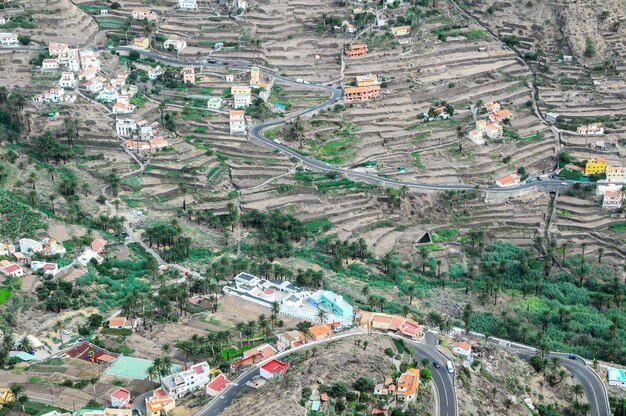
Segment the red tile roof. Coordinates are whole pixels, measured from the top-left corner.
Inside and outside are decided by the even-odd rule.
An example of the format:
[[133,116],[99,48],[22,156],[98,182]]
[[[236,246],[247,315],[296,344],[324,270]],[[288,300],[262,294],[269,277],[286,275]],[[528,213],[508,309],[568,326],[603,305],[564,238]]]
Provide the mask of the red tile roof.
[[130,392],[127,390],[123,389],[119,389],[114,393],[110,396],[119,400],[129,399],[130,397]]
[[209,383],[207,387],[217,392],[220,392],[226,385],[230,383],[230,381],[226,378],[224,374],[221,374],[215,378]]
[[277,372],[278,373],[283,373],[289,368],[289,364],[288,363],[284,363],[276,359],[274,359],[260,367],[263,369],[271,373]]
[[20,265],[12,264],[2,269],[8,273],[12,273],[21,269]]

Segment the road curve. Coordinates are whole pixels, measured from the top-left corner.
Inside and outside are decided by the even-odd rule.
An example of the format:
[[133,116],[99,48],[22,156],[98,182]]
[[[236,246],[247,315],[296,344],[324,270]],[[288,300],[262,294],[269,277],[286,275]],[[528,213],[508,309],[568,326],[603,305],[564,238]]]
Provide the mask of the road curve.
[[[259,374],[259,367],[264,364],[267,360],[265,360],[243,373],[226,388],[221,395],[215,398],[204,407],[194,414],[197,416],[215,416],[221,414],[232,402],[236,396],[252,378]],[[438,404],[438,416],[456,416],[456,395],[452,377],[442,368],[439,370],[432,370]],[[360,335],[367,335],[369,331],[362,329],[355,329],[348,333],[336,336],[317,342],[311,342],[300,347],[282,352],[273,357],[279,359],[301,350],[307,348],[353,336]],[[405,340],[406,344],[415,352],[418,359],[427,358],[432,361],[443,361],[438,352],[428,345],[418,343],[402,337],[396,336],[398,338]],[[370,334],[378,337],[379,333],[370,333]]]
[[[292,114],[288,117],[249,126],[249,137],[267,146],[277,150],[299,161],[310,168],[325,172],[332,172],[369,183],[385,186],[402,187],[417,189],[443,191],[447,190],[468,191],[479,189],[500,193],[509,193],[525,189],[533,188],[550,191],[561,191],[569,188],[578,181],[549,180],[530,183],[526,183],[504,188],[493,186],[447,183],[427,183],[398,180],[367,173],[353,171],[349,169],[332,165],[304,155],[285,145],[272,141],[263,135],[263,131],[269,128],[285,124],[292,118],[309,115],[336,104],[343,96],[343,89],[338,85],[326,85],[314,83],[298,83],[270,68],[262,67],[263,71],[281,81],[291,84],[310,88],[323,89],[330,93],[329,99],[317,105]],[[252,65],[249,61],[232,59],[224,60],[219,63],[210,63],[205,60],[186,60],[165,56],[155,52],[139,50],[128,47],[118,47],[113,50],[126,51],[137,51],[142,55],[162,62],[178,66],[188,65],[222,67],[232,69],[247,69]]]

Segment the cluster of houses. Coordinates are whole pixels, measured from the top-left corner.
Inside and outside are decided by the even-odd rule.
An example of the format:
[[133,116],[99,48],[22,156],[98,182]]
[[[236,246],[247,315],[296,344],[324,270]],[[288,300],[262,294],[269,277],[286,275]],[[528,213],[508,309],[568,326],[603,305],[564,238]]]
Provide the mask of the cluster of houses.
[[[245,135],[247,131],[245,115],[245,109],[251,105],[252,101],[252,94],[253,90],[257,90],[260,98],[265,102],[269,99],[274,80],[272,79],[268,82],[264,81],[261,68],[255,66],[251,68],[249,86],[242,86],[240,85],[231,87],[231,94],[233,98],[233,109],[229,113],[229,130],[231,135]],[[211,109],[219,109],[222,105],[222,97],[211,97],[207,102],[207,107]],[[233,82],[235,77],[231,74],[227,74],[225,78],[226,82]]]
[[469,140],[479,145],[485,144],[484,136],[492,139],[498,139],[502,138],[503,132],[503,128],[500,123],[513,118],[510,111],[502,108],[498,102],[489,102],[485,104],[489,121],[482,119],[477,120],[475,130],[470,131],[468,135]]
[[589,135],[603,135],[604,133],[604,128],[602,124],[603,123],[590,123],[592,124],[578,126],[577,128],[577,132],[578,134]]
[[[0,260],[0,273],[5,276],[10,277],[21,277],[25,274],[23,266],[28,265],[33,272],[37,273],[41,271],[44,275],[53,277],[59,273],[59,268],[58,264],[51,262],[32,260],[35,255],[40,255],[45,257],[52,256],[64,256],[66,253],[66,249],[54,239],[46,238],[40,241],[27,238],[20,239],[17,248],[14,244],[6,243],[0,243],[0,255],[12,259],[12,261],[4,259]],[[78,264],[85,266],[93,259],[100,263],[104,260],[101,255],[107,243],[102,238],[97,238],[83,252],[77,259]]]
[[128,139],[126,143],[127,148],[134,151],[143,152],[150,152],[160,150],[169,146],[169,142],[162,135],[155,135],[156,127],[156,123],[149,124],[146,120],[135,121],[133,118],[117,117],[115,124],[115,131],[118,136]]
[[280,307],[279,312],[284,315],[308,321],[318,321],[320,310],[324,311],[326,317],[325,322],[337,322],[345,326],[352,325],[354,314],[353,307],[340,296],[331,291],[323,290],[312,292],[307,289],[298,287],[287,281],[276,281],[262,278],[243,272],[234,277],[235,287],[225,286],[223,290],[225,294],[239,297],[245,300],[253,302],[269,308],[277,302]]
[[41,69],[46,71],[64,69],[58,82],[58,86],[41,95],[33,97],[33,100],[37,102],[66,102],[70,103],[75,101],[77,97],[75,93],[68,91],[74,89],[79,81],[90,80],[94,78],[101,67],[99,54],[90,49],[82,50],[71,48],[66,44],[54,42],[50,42],[48,46],[48,51],[49,57],[42,61]]
[[343,99],[348,102],[359,101],[366,101],[374,99],[380,95],[381,87],[377,74],[370,73],[365,75],[356,77],[356,86],[344,87],[344,95]]
[[[198,10],[198,4],[197,0],[178,0],[178,8],[182,10],[193,11]],[[237,0],[236,2],[238,11],[242,13],[246,11],[248,7],[248,4],[246,0]],[[219,0],[219,6],[228,6],[229,2],[225,0]]]
[[138,91],[136,86],[127,84],[128,73],[123,72],[118,74],[107,83],[105,78],[101,77],[95,77],[89,80],[82,86],[92,93],[97,93],[96,100],[112,105],[112,114],[128,114],[134,112],[136,106],[130,102],[132,98]]
[[[624,166],[617,164],[613,165],[609,165],[604,157],[599,157],[586,162],[584,170],[584,175],[605,175],[605,179],[598,180],[596,183],[596,197],[602,200],[602,208],[611,210],[621,208],[624,198],[623,188],[626,184],[626,172]],[[568,165],[564,167],[576,171],[582,171],[582,168],[574,165]]]

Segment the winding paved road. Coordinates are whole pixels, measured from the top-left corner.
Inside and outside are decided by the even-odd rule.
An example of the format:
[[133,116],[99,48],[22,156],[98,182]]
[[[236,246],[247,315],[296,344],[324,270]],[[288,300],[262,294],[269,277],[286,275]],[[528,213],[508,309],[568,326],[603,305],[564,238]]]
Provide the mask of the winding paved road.
[[[289,147],[269,139],[263,135],[263,131],[269,128],[285,124],[290,120],[300,116],[310,115],[336,104],[343,98],[343,90],[340,85],[326,85],[315,83],[299,83],[267,67],[262,67],[263,71],[276,79],[289,84],[312,88],[322,89],[330,93],[330,98],[320,104],[292,114],[285,118],[267,121],[260,124],[249,124],[249,137],[254,140],[294,158],[310,168],[325,172],[333,172],[368,183],[400,187],[405,186],[412,189],[437,190],[475,190],[477,185],[453,183],[426,183],[398,180],[367,173],[356,172],[349,169],[332,165],[304,155]],[[142,51],[128,47],[119,47],[114,50],[125,51],[137,51],[142,55],[171,65],[182,66],[186,65],[223,67],[231,69],[246,69],[253,65],[248,61],[231,59],[210,63],[205,60],[185,60],[166,56],[150,51]],[[526,184],[526,183],[504,188],[493,186],[480,186],[480,190],[487,190],[491,192],[508,193],[531,188],[536,188],[549,191],[569,189],[577,181],[553,180],[546,180]]]
[[[195,416],[215,416],[221,414],[244,388],[249,381],[260,373],[259,367],[269,360],[261,362],[244,372],[225,389],[222,394],[215,398],[195,414]],[[453,379],[443,366],[439,370],[433,369],[432,373],[438,405],[438,416],[456,416],[457,405]],[[427,358],[432,361],[441,361],[446,359],[436,350],[437,340],[436,335],[431,334],[426,337],[425,343],[418,343],[403,337],[391,335],[397,338],[403,339],[408,346],[413,350],[417,359]],[[282,352],[271,358],[279,359],[299,351],[303,349],[357,335],[363,336],[368,334],[367,329],[355,328],[349,332],[316,342],[311,342],[300,347]],[[371,335],[378,337],[379,333],[371,333]],[[434,337],[434,345],[431,338]]]

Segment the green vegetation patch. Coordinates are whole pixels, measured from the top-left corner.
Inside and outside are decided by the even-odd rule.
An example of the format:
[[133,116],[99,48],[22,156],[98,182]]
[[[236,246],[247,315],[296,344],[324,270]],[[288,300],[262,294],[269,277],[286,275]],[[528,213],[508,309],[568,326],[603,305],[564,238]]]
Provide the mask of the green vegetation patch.
[[34,236],[37,230],[42,229],[46,229],[47,225],[44,221],[43,216],[25,204],[17,201],[15,197],[5,190],[0,189],[0,235],[13,238],[21,238],[27,236]]
[[11,290],[8,288],[0,288],[0,305],[1,305],[7,301],[11,296]]

